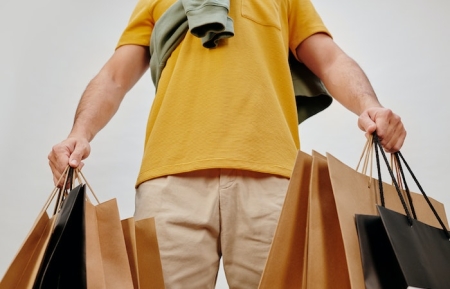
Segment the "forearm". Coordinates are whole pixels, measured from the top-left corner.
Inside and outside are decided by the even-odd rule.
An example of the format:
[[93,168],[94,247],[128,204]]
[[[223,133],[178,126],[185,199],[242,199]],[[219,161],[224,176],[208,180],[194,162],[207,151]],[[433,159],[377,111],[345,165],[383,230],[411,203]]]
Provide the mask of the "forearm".
[[369,135],[375,132],[381,140],[381,144],[387,152],[396,152],[402,147],[406,134],[401,118],[389,109],[382,107],[368,79],[365,74],[356,62],[349,57],[342,53],[331,62],[329,66],[320,77],[331,94],[331,95],[348,109],[358,115],[358,126]]
[[327,34],[319,33],[311,36],[303,41],[296,49],[297,57],[321,79],[333,97],[348,109],[358,115],[358,126],[369,135],[375,131],[382,140],[382,144],[386,151],[391,152],[398,151],[401,147],[406,136],[406,132],[401,121],[400,117],[388,109],[381,106],[371,85],[365,74],[356,62],[348,56],[334,42]]
[[373,107],[381,107],[373,88],[365,74],[357,63],[352,59],[342,52],[332,61],[325,71],[324,70],[320,76],[326,87],[333,97],[348,109],[358,115],[368,108]]
[[125,45],[118,48],[97,75],[88,85],[79,102],[76,112],[73,127],[67,139],[53,146],[51,151],[48,156],[49,162],[53,174],[55,185],[69,163],[72,167],[77,167],[84,166],[82,160],[88,157],[90,153],[90,142],[99,131],[106,125],[116,112],[125,95],[148,69],[148,66],[150,57],[148,47],[144,46],[130,45]]
[[334,98],[351,111],[359,115],[366,109],[370,107],[381,107],[381,106],[369,81],[365,74],[356,62],[351,58],[339,47],[334,42],[328,35],[320,33],[312,36],[303,41],[296,49],[297,57],[307,65],[324,83],[326,87]]
[[104,71],[101,71],[88,85],[78,105],[75,116],[73,127],[69,136],[83,137],[89,141],[91,141],[94,137],[111,119],[118,109],[121,102],[127,91],[124,87],[114,81],[113,77]]
[[150,56],[147,47],[132,45],[125,45],[116,50],[114,54],[97,75],[88,85],[79,103],[76,113],[73,128],[69,136],[80,137],[91,141],[98,132],[106,125],[116,112],[125,95],[135,84],[148,69]]

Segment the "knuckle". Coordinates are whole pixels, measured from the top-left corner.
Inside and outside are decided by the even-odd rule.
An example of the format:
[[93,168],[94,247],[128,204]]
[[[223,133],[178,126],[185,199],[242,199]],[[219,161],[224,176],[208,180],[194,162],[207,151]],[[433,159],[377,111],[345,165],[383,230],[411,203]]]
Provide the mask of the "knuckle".
[[56,153],[61,150],[61,144],[57,144],[52,147],[52,152]]

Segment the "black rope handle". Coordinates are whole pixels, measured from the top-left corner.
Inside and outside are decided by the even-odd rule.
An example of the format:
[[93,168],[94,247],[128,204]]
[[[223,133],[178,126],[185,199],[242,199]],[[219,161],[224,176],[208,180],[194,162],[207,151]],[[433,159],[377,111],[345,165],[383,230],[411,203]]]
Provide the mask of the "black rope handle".
[[[376,133],[376,131],[373,136],[373,139],[375,146],[377,166],[379,181],[380,198],[384,194],[383,185],[382,186],[381,176],[380,163],[378,155],[378,150],[380,150],[391,177],[399,197],[402,205],[404,209],[410,226],[413,224],[411,215],[401,192],[399,186],[391,168],[389,164],[389,162],[380,143],[379,139]],[[384,201],[383,199],[382,206],[385,207]]]
[[[400,171],[406,188],[407,187],[406,182],[402,168],[400,162],[400,158],[406,167],[411,176],[421,192],[432,211],[442,228],[446,236],[450,241],[450,234],[442,220],[437,212],[420,184],[406,161],[400,151],[394,154],[397,159]],[[397,191],[398,195],[405,210],[409,223],[412,227],[412,219],[403,196],[400,191],[400,189],[395,177],[390,166],[383,149],[375,132],[373,137],[375,144],[375,150],[380,149],[392,179]],[[410,200],[410,205],[412,210],[414,210],[414,218],[417,220],[411,196],[408,189],[407,193]],[[377,167],[380,180],[381,178],[381,173],[379,167],[379,160],[377,157]],[[381,184],[380,189],[380,195],[382,194],[381,192],[383,189]]]
[[396,160],[397,165],[399,169],[403,182],[410,206],[413,217],[413,218],[417,220],[417,217],[413,202],[409,188],[407,184],[406,180],[401,163],[401,162],[398,156],[398,153],[395,153],[393,154]]
[[56,214],[57,212],[61,207],[67,194],[67,190],[71,191],[73,188],[74,168],[70,167],[69,168],[68,170],[67,170],[65,179],[62,187],[60,188],[59,188],[56,205],[55,206],[53,214]]
[[399,153],[395,153],[401,158],[411,176],[418,187],[421,193],[424,197],[429,206],[433,212],[433,213],[437,219],[444,231],[444,232],[449,240],[450,240],[450,234],[442,220],[437,212],[426,194],[408,164],[401,153],[402,152],[397,152]]
[[380,164],[379,155],[377,147],[378,143],[378,138],[376,134],[374,133],[373,137],[373,141],[375,145],[374,147],[376,158],[376,163],[378,175],[378,180],[380,196],[380,201],[382,206],[385,207],[385,203],[383,186],[381,174]]

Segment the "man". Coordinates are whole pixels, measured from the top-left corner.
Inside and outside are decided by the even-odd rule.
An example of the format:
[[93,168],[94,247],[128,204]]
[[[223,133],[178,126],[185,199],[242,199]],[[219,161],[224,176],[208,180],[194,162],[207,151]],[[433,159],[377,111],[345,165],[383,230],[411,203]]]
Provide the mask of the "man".
[[[162,72],[147,124],[144,155],[136,186],[136,219],[155,216],[166,288],[214,288],[220,258],[223,258],[224,268],[230,288],[257,288],[275,229],[297,152],[300,147],[296,108],[288,61],[289,51],[321,79],[334,98],[359,117],[358,126],[369,135],[376,130],[386,151],[395,153],[402,146],[406,133],[400,118],[390,110],[380,104],[367,78],[359,66],[336,45],[309,0],[232,0],[226,8],[233,25],[232,37],[219,40],[217,47],[210,49],[203,47],[201,39],[188,32],[181,40],[168,59]],[[77,168],[90,153],[89,143],[114,115],[125,95],[148,69],[150,60],[149,45],[156,23],[175,1],[171,0],[140,0],[136,7],[113,55],[87,87],[78,106],[73,127],[67,139],[53,147],[49,155],[50,166],[56,181],[67,164]],[[217,7],[200,5],[186,14],[211,16]]]

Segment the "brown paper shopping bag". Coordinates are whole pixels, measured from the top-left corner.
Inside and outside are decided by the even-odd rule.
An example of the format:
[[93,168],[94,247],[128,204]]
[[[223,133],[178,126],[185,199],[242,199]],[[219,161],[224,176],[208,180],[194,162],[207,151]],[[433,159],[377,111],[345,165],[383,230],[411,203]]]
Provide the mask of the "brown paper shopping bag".
[[134,289],[165,289],[161,261],[159,252],[159,248],[157,240],[155,223],[154,218],[149,218],[136,221],[134,218],[129,218],[122,221],[123,234],[125,239],[129,261],[133,278]]
[[[276,288],[290,289],[296,288],[309,289],[348,288],[360,289],[365,288],[358,240],[354,218],[355,214],[376,214],[376,206],[379,202],[377,180],[348,167],[330,154],[326,157],[315,152],[311,155],[299,152],[278,225],[264,271],[261,280],[259,288],[269,289]],[[419,194],[411,193],[418,217],[426,223],[438,226],[428,207]],[[387,207],[401,212],[403,208],[397,196],[397,192],[393,186],[383,183]],[[440,215],[445,214],[443,205],[432,199],[433,204]]]
[[[35,221],[30,231],[0,282],[0,289],[29,289],[33,287],[36,277],[39,271],[50,239],[53,232],[53,229],[57,215],[62,203],[63,190],[55,187],[48,198]],[[64,179],[63,188],[67,185],[69,168],[66,168],[58,182]],[[49,212],[50,205],[54,203],[54,208]]]
[[[39,214],[35,222],[9,267],[6,272],[0,283],[0,289],[9,289],[14,288],[25,289],[32,288],[43,257],[51,234],[54,220],[53,215],[47,212],[47,208],[48,204],[46,204]],[[51,195],[48,202],[52,200],[56,194],[55,190]]]
[[305,256],[305,278],[302,289],[348,288],[350,288],[342,238],[339,238],[340,230],[337,221],[337,211],[332,189],[326,158],[314,151],[311,169],[311,179],[309,185],[309,191],[307,237],[307,244]]
[[115,288],[134,289],[130,266],[128,258],[126,245],[116,199],[112,199],[104,202],[100,202],[81,172],[77,171],[81,177],[80,182],[85,182],[89,188],[95,200],[94,204],[87,197],[85,201],[85,220],[86,242],[86,271],[88,288],[103,289]]
[[128,259],[129,261],[133,284],[134,289],[139,289],[138,273],[138,269],[136,243],[135,223],[133,217],[131,217],[121,221],[124,238],[125,243],[127,252]]
[[326,157],[314,152],[311,156],[303,152],[299,151],[276,232],[269,255],[261,280],[259,288],[307,289],[318,288],[348,288],[349,281],[346,266],[336,266],[337,262],[345,265],[345,258],[343,247],[342,238],[336,238],[340,233],[337,218],[337,213],[330,181]]
[[[378,181],[349,167],[330,154],[327,154],[327,161],[332,187],[333,196],[335,200],[338,219],[333,223],[327,223],[325,230],[331,226],[337,226],[340,230],[340,234],[332,237],[342,239],[345,256],[345,262],[341,261],[335,263],[336,269],[340,266],[347,266],[348,270],[348,276],[350,283],[350,288],[360,289],[365,287],[360,250],[355,220],[355,214],[378,215],[376,204],[380,204]],[[411,193],[418,218],[425,223],[439,228],[439,224],[430,210],[426,202],[420,194],[415,193]],[[384,195],[386,207],[397,212],[403,212],[404,210],[398,197],[395,187],[383,182]],[[443,204],[429,198],[439,215],[445,216],[445,210]],[[444,223],[448,226],[446,218],[443,218]]]
[[299,151],[290,181],[278,224],[271,247],[262,277],[259,285],[259,289],[268,289],[281,288],[285,289],[296,288],[305,288],[303,286],[305,267],[305,257],[307,214],[312,157],[304,152]]
[[120,288],[133,289],[133,282],[123,233],[116,198],[111,200],[94,205],[90,201],[86,200],[86,256],[87,278],[88,288],[97,288],[101,289],[114,288]]

